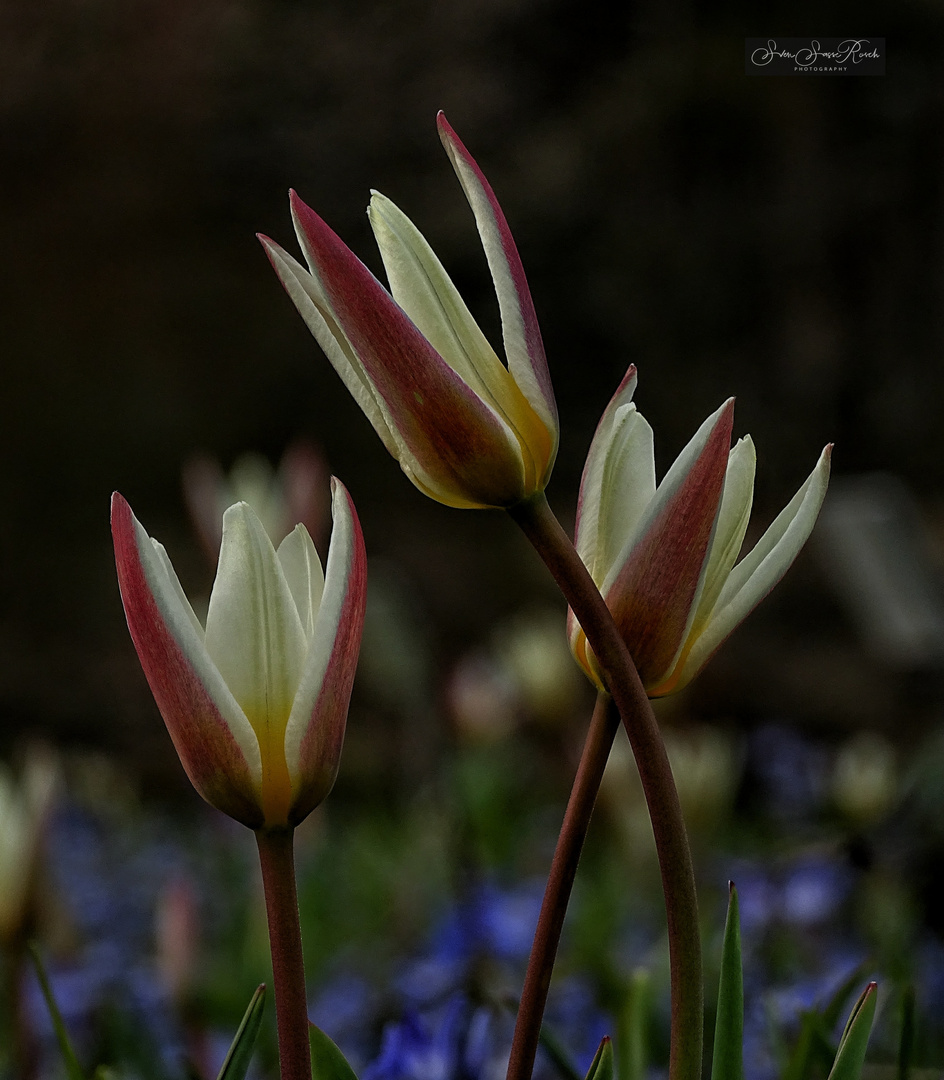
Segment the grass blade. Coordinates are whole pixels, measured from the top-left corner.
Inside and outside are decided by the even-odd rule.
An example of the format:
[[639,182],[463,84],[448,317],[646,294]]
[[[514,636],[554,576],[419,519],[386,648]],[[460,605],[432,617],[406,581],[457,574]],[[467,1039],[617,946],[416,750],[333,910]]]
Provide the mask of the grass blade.
[[248,1006],[216,1080],[244,1080],[250,1064],[257,1036],[264,1010],[266,988],[263,983],[256,990]]
[[37,948],[34,944],[30,942],[28,949],[36,971],[41,990],[51,1017],[55,1033],[65,1065],[69,1080],[87,1080],[72,1046],[59,1009],[54,998],[48,978]]
[[853,1008],[842,1036],[832,1069],[829,1074],[829,1080],[860,1080],[875,1012],[877,993],[877,983],[870,982]]
[[743,978],[738,899],[737,891],[733,882],[729,882],[729,901],[724,932],[712,1066],[712,1080],[743,1080],[743,1030],[744,1008]]

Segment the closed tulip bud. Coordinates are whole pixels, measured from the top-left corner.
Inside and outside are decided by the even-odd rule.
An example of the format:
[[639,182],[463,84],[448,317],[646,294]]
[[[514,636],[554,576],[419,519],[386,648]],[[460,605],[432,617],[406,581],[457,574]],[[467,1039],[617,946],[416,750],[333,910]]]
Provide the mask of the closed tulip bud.
[[117,492],[112,501],[112,525],[119,582],[129,629],[154,697],[189,778],[206,801],[253,829],[294,827],[322,801],[332,787],[338,767],[361,635],[366,595],[366,560],[361,531],[349,494],[339,481],[333,480],[333,533],[325,572],[306,528],[301,524],[281,542],[277,552],[255,514],[245,502],[233,505],[224,514],[222,545],[205,627],[196,618],[163,547],[149,536]]
[[367,212],[391,286],[389,293],[321,218],[292,192],[291,204],[296,233],[307,263],[307,269],[268,237],[260,236],[272,265],[309,328],[386,446],[416,487],[439,502],[456,507],[510,507],[544,490],[558,450],[557,411],[538,324],[521,261],[506,221],[491,187],[441,113],[438,120],[441,138],[474,214],[499,301],[506,358],[504,364],[489,344],[432,249],[410,220],[390,200],[375,192]]
[[[655,477],[652,430],[631,401],[636,382],[636,369],[631,366],[598,425],[582,477],[575,544],[608,606],[634,660],[648,695],[654,698],[679,690],[694,678],[725,639],[784,575],[810,534],[827,490],[831,447],[827,446],[810,476],[749,554],[735,565],[748,524],[752,502],[755,461],[754,443],[746,436],[730,449],[733,414],[733,398],[705,421],[658,486]],[[567,623],[572,652],[593,682],[605,690],[605,681],[581,628],[570,611]]]

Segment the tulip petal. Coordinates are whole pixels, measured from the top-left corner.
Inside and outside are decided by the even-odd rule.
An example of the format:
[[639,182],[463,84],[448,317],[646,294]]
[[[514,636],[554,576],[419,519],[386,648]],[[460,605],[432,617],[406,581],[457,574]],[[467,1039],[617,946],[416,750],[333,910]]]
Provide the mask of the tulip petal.
[[261,753],[254,731],[206,649],[201,630],[169,564],[132,513],[129,504],[116,492],[112,500],[112,526],[119,584],[129,630],[151,690],[188,777],[205,800],[251,828],[260,827],[263,819],[257,796],[262,777]]
[[312,334],[392,456],[398,457],[401,448],[383,406],[362,367],[351,344],[330,314],[330,306],[317,279],[278,244],[259,233],[259,238],[279,278]]
[[703,582],[705,565],[720,502],[728,457],[733,413],[733,398],[705,421],[664,478],[638,526],[636,538],[629,543],[601,589],[647,688],[671,666],[685,641]]
[[604,472],[599,517],[599,579],[604,579],[627,545],[627,538],[636,536],[646,510],[654,497],[656,489],[652,428],[631,402],[619,409],[614,420],[611,451],[608,455]]
[[512,376],[544,423],[552,441],[547,468],[548,475],[556,455],[558,436],[557,410],[538,322],[523,266],[506,220],[491,187],[473,158],[440,112],[436,119],[441,139],[473,211],[496,291],[501,315],[505,353]]
[[526,486],[535,487],[545,471],[550,442],[545,423],[536,413],[507,368],[502,364],[478,326],[439,260],[421,233],[393,202],[377,192],[373,192],[368,215],[384,264],[393,297],[439,354],[460,376],[466,384],[506,422],[518,438],[526,471]]
[[405,470],[422,489],[440,501],[457,506],[505,506],[518,502],[525,491],[524,470],[518,439],[499,416],[448,365],[365,266],[333,231],[293,193],[292,208],[300,243],[328,307],[320,312],[332,328],[335,323],[347,342],[385,414],[398,447],[397,456]]
[[284,752],[285,729],[308,649],[308,645],[295,602],[273,546],[255,512],[245,503],[236,503],[223,516],[223,537],[216,579],[210,597],[207,619],[206,648],[253,728],[262,750],[263,775],[261,796],[267,822],[284,820],[291,794]]
[[787,506],[778,516],[748,555],[733,569],[720,593],[713,615],[704,632],[693,644],[673,689],[679,689],[695,676],[729,635],[771,590],[785,574],[810,535],[826,494],[830,468],[831,448],[830,444],[823,451],[813,471]]
[[[634,454],[634,462],[627,466],[626,486],[614,481],[613,444],[615,429],[621,418],[625,422],[636,384],[636,367],[631,365],[600,419],[589,449],[581,480],[575,526],[575,547],[598,585],[602,582],[618,553],[613,550],[614,541],[622,545],[626,534],[620,531],[613,509],[605,507],[604,489],[621,507],[614,512],[625,514],[634,525],[655,491],[654,460],[648,463],[644,455]],[[601,513],[607,513],[609,528],[601,533]]]
[[495,398],[503,392],[496,386],[502,374],[510,382],[511,377],[493,350],[431,247],[409,218],[390,200],[378,192],[372,192],[368,216],[384,265],[393,298],[436,350],[477,394],[497,409]]
[[309,644],[313,637],[317,615],[324,588],[324,574],[319,557],[307,529],[303,524],[299,524],[284,538],[277,551],[284,575],[296,605],[303,630]]
[[700,634],[711,618],[717,600],[740,551],[748,525],[752,506],[756,456],[753,443],[749,436],[739,440],[730,451],[718,519],[704,574],[704,585],[690,632],[690,637]]
[[328,794],[334,782],[344,736],[347,712],[358,655],[366,601],[366,555],[360,525],[347,489],[336,478],[332,480],[332,509],[334,521],[326,568],[323,595],[312,640],[285,733],[285,753],[292,784],[291,821],[300,821]]

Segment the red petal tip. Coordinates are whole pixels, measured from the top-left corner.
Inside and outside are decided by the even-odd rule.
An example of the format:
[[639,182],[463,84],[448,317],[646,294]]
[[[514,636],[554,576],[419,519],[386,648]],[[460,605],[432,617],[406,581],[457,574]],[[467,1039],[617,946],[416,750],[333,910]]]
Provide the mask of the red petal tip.
[[130,507],[126,499],[117,491],[113,491],[110,501],[110,519],[113,525],[119,516],[130,516],[131,512]]

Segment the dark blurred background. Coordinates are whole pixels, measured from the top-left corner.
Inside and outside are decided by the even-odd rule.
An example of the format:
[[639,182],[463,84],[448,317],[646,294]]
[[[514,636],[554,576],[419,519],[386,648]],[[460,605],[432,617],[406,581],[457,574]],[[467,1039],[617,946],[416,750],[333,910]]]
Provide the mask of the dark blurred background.
[[[294,439],[313,440],[354,496],[393,618],[408,624],[432,702],[442,695],[440,676],[522,610],[558,603],[544,571],[502,514],[455,512],[426,501],[400,474],[285,297],[253,235],[261,230],[295,250],[285,192],[294,186],[376,270],[380,268],[364,212],[372,186],[393,198],[424,231],[496,344],[498,314],[471,215],[435,134],[434,115],[442,107],[494,185],[521,249],[543,330],[562,419],[561,451],[548,495],[569,528],[582,463],[598,416],[630,361],[640,369],[637,403],[656,431],[660,475],[706,415],[736,393],[736,434],[752,433],[759,451],[753,539],[799,487],[826,441],[835,441],[835,492],[866,493],[823,543],[810,545],[786,580],[671,711],[740,727],[781,719],[821,732],[874,728],[894,737],[929,731],[943,716],[938,568],[944,543],[944,324],[944,8],[933,2],[747,5],[676,0],[608,5],[561,0],[319,0],[48,0],[0,5],[0,231],[2,235],[3,397],[0,546],[0,755],[31,734],[120,755],[156,790],[184,783],[131,648],[114,579],[107,498],[119,488],[150,532],[164,541],[188,590],[207,591],[211,577],[185,513],[180,470],[197,451],[229,464],[249,448],[276,462]],[[886,77],[746,78],[744,35],[872,34],[888,39]],[[931,606],[925,630],[896,650],[881,642],[882,606],[867,608],[875,572]],[[385,709],[369,682],[355,693],[354,761],[390,750]],[[860,537],[862,513],[884,520],[862,570],[839,587],[849,535]]]

